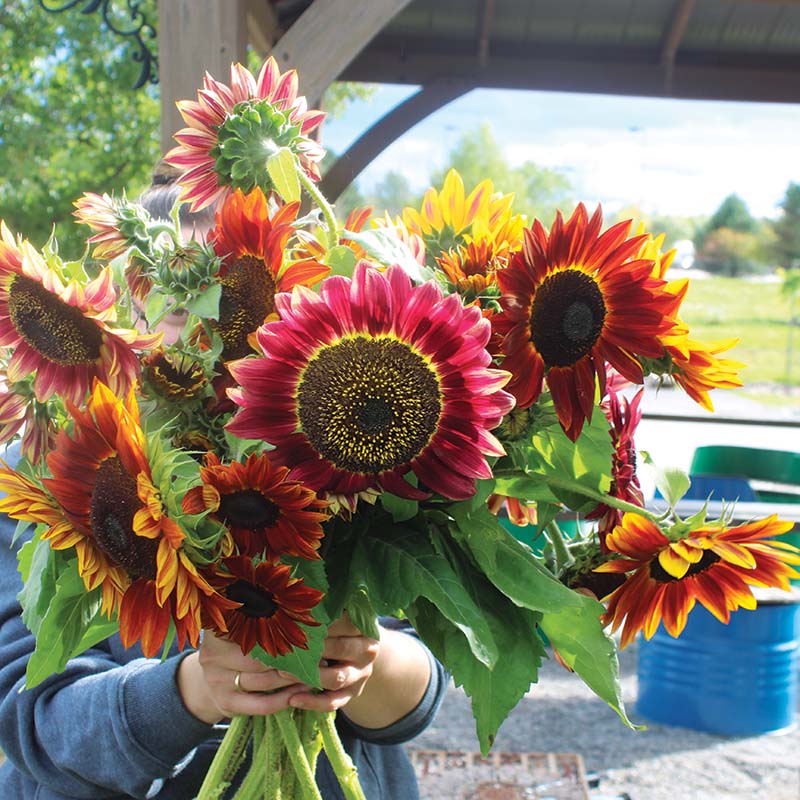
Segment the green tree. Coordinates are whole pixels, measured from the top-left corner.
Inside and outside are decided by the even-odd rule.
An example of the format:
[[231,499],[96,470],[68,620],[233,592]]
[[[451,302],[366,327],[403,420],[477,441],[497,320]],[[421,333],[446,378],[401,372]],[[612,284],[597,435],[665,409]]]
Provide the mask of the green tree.
[[[105,27],[99,14],[83,15],[74,10],[59,14],[49,14],[34,0],[18,0],[0,5],[0,49],[5,63],[0,75],[0,216],[14,232],[19,232],[37,245],[43,244],[55,223],[62,251],[71,258],[81,254],[87,229],[70,224],[74,202],[84,191],[101,192],[119,191],[126,186],[132,194],[145,187],[159,152],[159,106],[157,86],[134,90],[141,66],[132,59],[132,47]],[[140,4],[150,21],[156,21],[155,0]]]
[[726,229],[746,234],[753,234],[757,232],[758,224],[749,211],[744,201],[735,193],[727,196],[705,225],[698,230],[694,238],[695,247],[698,252],[703,251],[706,238],[715,231],[722,229]]
[[448,170],[453,166],[461,174],[467,191],[471,191],[482,179],[491,178],[495,191],[515,194],[514,210],[526,214],[530,220],[537,217],[549,228],[557,208],[567,215],[573,209],[572,187],[567,177],[558,171],[540,166],[529,160],[517,167],[512,166],[505,157],[493,136],[489,124],[483,123],[478,128],[464,133],[448,155],[447,166],[432,175],[432,185],[440,187]]
[[695,263],[698,268],[711,273],[737,277],[761,271],[758,257],[760,246],[758,236],[754,233],[745,232],[725,227],[721,227],[712,231],[705,237],[702,248],[696,256]]
[[777,262],[788,269],[800,270],[800,183],[789,182],[785,196],[780,205],[782,214],[771,224],[775,235],[774,250]]
[[393,216],[399,214],[405,206],[420,206],[422,192],[414,190],[404,174],[396,171],[388,171],[368,194],[367,202],[374,207],[375,213],[381,215],[385,212],[389,212]]

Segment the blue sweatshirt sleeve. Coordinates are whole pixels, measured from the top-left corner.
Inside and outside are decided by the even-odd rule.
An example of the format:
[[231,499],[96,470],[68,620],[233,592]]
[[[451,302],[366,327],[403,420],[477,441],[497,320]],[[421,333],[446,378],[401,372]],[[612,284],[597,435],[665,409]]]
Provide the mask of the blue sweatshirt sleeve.
[[197,720],[183,705],[176,685],[176,671],[182,656],[161,660],[139,658],[124,664],[117,663],[104,643],[69,662],[65,670],[30,690],[24,688],[26,663],[35,646],[34,638],[21,621],[21,609],[16,598],[21,586],[15,550],[10,543],[16,523],[0,514],[0,708],[0,748],[19,771],[52,791],[74,798],[104,798],[125,795],[144,799],[156,779],[170,777],[176,764],[212,733],[213,728]]

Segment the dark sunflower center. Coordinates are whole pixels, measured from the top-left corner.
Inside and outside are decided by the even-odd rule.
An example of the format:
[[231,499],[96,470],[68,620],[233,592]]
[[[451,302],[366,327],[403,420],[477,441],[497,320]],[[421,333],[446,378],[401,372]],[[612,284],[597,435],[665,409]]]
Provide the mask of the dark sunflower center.
[[302,429],[317,452],[342,470],[375,474],[408,463],[424,449],[437,429],[442,403],[438,379],[432,367],[406,344],[391,338],[372,339],[358,335],[323,347],[304,370],[298,389],[298,411]]
[[257,329],[274,309],[275,283],[268,268],[262,259],[252,255],[244,255],[227,267],[226,273],[221,280],[222,288],[219,310],[219,321],[211,321],[212,328],[221,336],[224,345],[223,358],[227,360],[244,357],[252,351],[246,338]]
[[243,604],[238,611],[250,617],[270,617],[278,610],[278,606],[275,602],[273,594],[264,588],[243,580],[237,580],[226,589],[226,594],[229,599]]
[[123,568],[132,579],[143,578],[156,578],[156,555],[159,540],[136,536],[133,527],[134,514],[143,506],[137,495],[136,480],[125,468],[117,456],[112,456],[102,462],[96,474],[90,500],[90,526],[96,545],[114,564]]
[[679,579],[671,575],[663,569],[657,559],[652,560],[649,567],[650,575],[655,581],[664,583],[679,580],[683,580],[704,571],[718,562],[720,558],[717,554],[710,550],[705,550],[701,560],[690,566],[685,576]]
[[248,489],[221,496],[218,515],[227,525],[252,529],[268,528],[273,526],[280,516],[280,507],[254,489]]
[[205,387],[206,380],[201,367],[183,354],[160,353],[156,358],[146,362],[144,370],[145,376],[159,393],[168,399],[180,400],[193,398]]
[[94,322],[86,318],[80,310],[62,301],[36,281],[26,276],[19,275],[14,277],[9,293],[9,313],[13,325],[25,342],[44,358],[61,366],[75,366],[93,363],[101,356],[102,331]]
[[217,143],[209,153],[215,160],[215,170],[221,177],[223,183],[248,193],[258,185],[266,194],[274,187],[266,168],[267,159],[283,146],[291,147],[300,135],[300,126],[291,122],[288,115],[266,99],[239,102],[217,129]]
[[530,317],[530,333],[532,341],[548,367],[556,366],[560,367],[571,366],[590,352],[601,333],[606,314],[606,307],[599,286],[591,276],[577,269],[569,269],[548,276],[536,291],[532,305]]

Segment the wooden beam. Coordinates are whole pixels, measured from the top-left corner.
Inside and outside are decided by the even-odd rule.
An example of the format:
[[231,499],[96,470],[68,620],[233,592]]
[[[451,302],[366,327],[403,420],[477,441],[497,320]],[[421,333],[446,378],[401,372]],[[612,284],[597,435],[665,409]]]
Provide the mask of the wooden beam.
[[247,31],[246,27],[245,0],[158,0],[159,30],[159,76],[161,100],[161,147],[163,153],[174,145],[173,134],[185,125],[175,105],[176,101],[183,99],[195,99],[206,71],[225,83],[229,83],[231,62],[246,62]]
[[473,83],[448,79],[443,79],[426,86],[389,112],[371,127],[339,157],[323,178],[320,188],[324,195],[334,201],[365,167],[390,144],[427,116],[473,88]]
[[246,22],[249,41],[257,53],[263,58],[268,54],[281,34],[278,18],[273,6],[268,0],[246,0]]
[[667,95],[671,94],[672,82],[674,71],[675,59],[678,47],[686,29],[695,4],[695,0],[679,0],[671,19],[662,46],[660,59],[665,72],[665,91]]
[[478,48],[478,62],[481,67],[486,66],[489,59],[491,33],[494,19],[494,0],[482,0],[479,13]]
[[[565,59],[542,55],[527,57],[496,53],[485,68],[478,67],[473,57],[434,53],[394,52],[379,39],[360,55],[340,77],[345,80],[422,85],[434,81],[439,76],[455,76],[479,88],[492,88],[563,91],[665,97],[663,67],[651,57],[624,58],[618,48],[611,48],[604,57],[597,53],[590,59],[573,58]],[[800,103],[800,59],[730,57],[726,62],[710,55],[706,61],[697,54],[686,52],[675,68],[671,96],[682,98],[763,102]]]
[[317,102],[328,85],[333,82],[357,55],[411,0],[314,0],[311,4],[274,46],[272,52],[282,70],[295,67],[299,74],[299,89],[312,105]]

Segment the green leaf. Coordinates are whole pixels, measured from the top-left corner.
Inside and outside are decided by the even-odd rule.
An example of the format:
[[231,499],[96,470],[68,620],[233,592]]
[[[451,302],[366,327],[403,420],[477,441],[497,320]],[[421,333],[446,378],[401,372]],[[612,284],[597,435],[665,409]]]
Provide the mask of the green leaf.
[[538,670],[545,652],[543,644],[536,631],[536,624],[540,617],[538,613],[517,607],[499,593],[487,586],[483,594],[484,612],[491,621],[498,645],[503,657],[490,669],[474,657],[463,634],[447,620],[434,605],[424,599],[418,600],[408,615],[422,639],[440,661],[447,666],[457,686],[462,686],[472,702],[472,708],[482,752],[486,755],[493,744],[497,730],[510,712],[538,678]]
[[495,491],[502,495],[528,501],[555,503],[556,498],[545,479],[539,475],[531,475],[515,474],[513,475],[500,475],[495,477]]
[[420,265],[407,245],[391,231],[385,228],[378,228],[359,232],[344,230],[342,236],[360,245],[368,255],[384,265],[399,265],[409,276],[412,280],[418,283],[434,279],[436,274],[430,268]]
[[604,607],[593,598],[573,593],[579,599],[580,607],[565,609],[559,613],[548,613],[543,615],[540,626],[554,647],[565,661],[599,697],[615,710],[629,727],[635,728],[626,715],[621,692],[616,644],[604,631],[600,619]]
[[56,584],[56,590],[42,619],[36,637],[36,647],[28,662],[26,673],[26,684],[28,688],[34,687],[52,675],[63,670],[68,660],[79,652],[79,645],[99,613],[101,602],[101,594],[99,589],[87,592],[77,569],[77,560],[72,560],[66,569],[59,574]]
[[380,497],[381,506],[392,516],[393,521],[397,523],[404,522],[413,518],[417,515],[419,509],[419,505],[418,501],[401,498],[388,492],[383,492]]
[[187,301],[186,306],[191,313],[203,319],[211,319],[218,320],[219,316],[219,307],[222,291],[222,285],[216,282],[209,285],[201,294],[194,297]]
[[655,485],[673,509],[690,488],[690,478],[686,472],[678,468],[656,468],[654,473]]
[[267,160],[267,171],[276,190],[287,203],[300,200],[300,185],[296,170],[296,160],[290,149],[286,147],[282,147]]
[[407,528],[391,527],[376,534],[371,532],[360,539],[356,546],[353,559],[353,572],[360,577],[368,588],[370,599],[377,613],[392,615],[407,608],[420,597],[427,598],[464,634],[475,657],[488,666],[495,664],[499,655],[490,624],[480,608],[465,588],[447,558],[436,551],[426,533]]
[[328,250],[325,262],[330,266],[332,275],[338,275],[347,277],[351,277],[356,263],[356,256],[354,252],[351,248],[344,245],[338,245]]
[[565,607],[574,608],[580,604],[579,596],[555,579],[528,547],[504,529],[497,519],[486,507],[470,512],[468,501],[448,507],[457,526],[450,529],[455,540],[470,553],[489,580],[504,594],[516,604],[536,611],[557,612]]
[[347,599],[345,605],[346,610],[353,624],[366,636],[373,639],[380,639],[380,632],[378,626],[377,615],[371,603],[366,587],[360,585],[356,591],[350,594]]
[[18,553],[19,569],[23,577],[24,585],[17,597],[23,610],[22,619],[31,632],[37,635],[51,600],[56,591],[56,582],[58,575],[59,564],[63,561],[63,556],[50,548],[49,543],[36,536],[23,546]]

